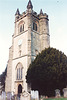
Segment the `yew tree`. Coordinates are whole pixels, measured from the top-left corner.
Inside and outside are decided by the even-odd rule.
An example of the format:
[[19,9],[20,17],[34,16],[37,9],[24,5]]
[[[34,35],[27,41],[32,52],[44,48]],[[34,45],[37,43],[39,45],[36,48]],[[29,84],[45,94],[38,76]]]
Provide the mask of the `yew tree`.
[[38,54],[40,55],[37,55],[36,59],[31,63],[28,69],[26,77],[28,85],[29,84],[31,84],[31,89],[34,90],[38,90],[41,95],[43,95],[54,96],[55,92],[55,89],[59,89],[61,90],[67,86],[67,56],[63,53],[61,51],[57,50],[54,48],[48,48],[44,50],[40,53]]

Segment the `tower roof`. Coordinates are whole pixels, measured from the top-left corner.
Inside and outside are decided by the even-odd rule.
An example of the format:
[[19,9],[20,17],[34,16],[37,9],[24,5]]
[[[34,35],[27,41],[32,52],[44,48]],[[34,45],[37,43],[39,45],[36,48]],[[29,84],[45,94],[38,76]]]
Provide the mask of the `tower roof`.
[[40,13],[42,16],[43,14],[43,12],[41,8]]
[[27,9],[33,9],[33,6],[31,0],[29,0],[27,7]]
[[19,9],[18,8],[15,15],[20,15]]

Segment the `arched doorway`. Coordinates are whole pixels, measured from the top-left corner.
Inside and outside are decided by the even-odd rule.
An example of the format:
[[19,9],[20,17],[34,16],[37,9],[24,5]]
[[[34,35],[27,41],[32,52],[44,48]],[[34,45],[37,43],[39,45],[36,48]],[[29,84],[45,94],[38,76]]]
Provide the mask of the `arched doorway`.
[[22,93],[22,85],[20,83],[18,86],[18,94]]

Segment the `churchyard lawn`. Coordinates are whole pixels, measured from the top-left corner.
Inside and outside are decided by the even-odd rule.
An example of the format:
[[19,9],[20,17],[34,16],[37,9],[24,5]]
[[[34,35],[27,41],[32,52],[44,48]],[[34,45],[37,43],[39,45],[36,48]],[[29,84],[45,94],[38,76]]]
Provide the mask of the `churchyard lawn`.
[[49,98],[47,99],[43,99],[46,100],[67,100],[67,98]]

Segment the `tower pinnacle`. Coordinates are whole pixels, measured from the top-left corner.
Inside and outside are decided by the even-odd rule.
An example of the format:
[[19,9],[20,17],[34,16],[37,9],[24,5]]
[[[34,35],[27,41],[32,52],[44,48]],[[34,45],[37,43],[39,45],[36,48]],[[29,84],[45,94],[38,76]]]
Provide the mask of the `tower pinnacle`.
[[42,16],[43,14],[43,12],[41,8],[40,13]]
[[27,7],[27,9],[33,9],[33,6],[31,0],[29,0]]
[[18,8],[15,15],[20,15],[19,9]]

